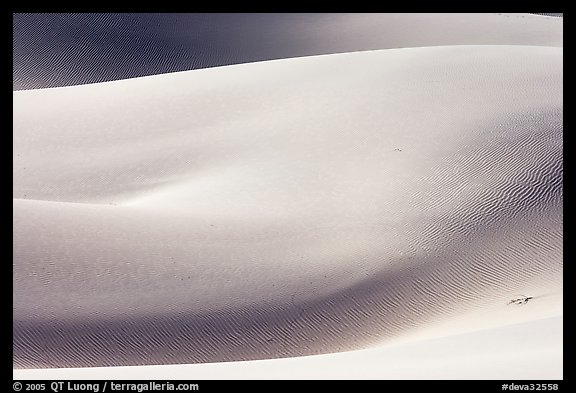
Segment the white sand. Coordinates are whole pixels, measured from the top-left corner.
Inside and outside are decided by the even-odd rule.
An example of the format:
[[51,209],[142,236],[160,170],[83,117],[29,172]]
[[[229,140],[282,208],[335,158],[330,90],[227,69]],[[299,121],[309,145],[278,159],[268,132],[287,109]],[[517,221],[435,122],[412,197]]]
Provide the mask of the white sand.
[[[561,348],[558,340],[546,341],[546,328],[559,338],[562,310],[562,48],[535,46],[480,46],[466,45],[372,51],[272,61],[169,74],[91,85],[14,93],[14,368],[123,366],[241,361],[290,357],[294,359],[188,366],[203,378],[234,378],[246,369],[248,378],[289,363],[296,370],[293,376],[278,370],[278,378],[306,378],[317,360],[322,378],[561,378]],[[516,332],[541,338],[524,348],[521,343],[505,344]],[[398,367],[388,375],[375,366],[347,368],[349,364],[372,364],[373,359]],[[65,375],[53,370],[15,371],[15,376]],[[154,378],[175,375],[182,369],[157,369]],[[507,304],[520,294],[534,297],[524,305]],[[415,360],[430,367],[409,368]],[[474,368],[462,368],[464,357]],[[334,363],[351,371],[343,374]]]
[[417,340],[413,342],[370,349],[307,357],[241,362],[186,365],[47,369],[14,370],[13,379],[103,379],[126,380],[132,379],[217,380],[221,379],[242,380],[265,379],[480,379],[542,380],[547,379],[562,379],[562,319],[557,317],[459,335],[455,335],[429,340]]

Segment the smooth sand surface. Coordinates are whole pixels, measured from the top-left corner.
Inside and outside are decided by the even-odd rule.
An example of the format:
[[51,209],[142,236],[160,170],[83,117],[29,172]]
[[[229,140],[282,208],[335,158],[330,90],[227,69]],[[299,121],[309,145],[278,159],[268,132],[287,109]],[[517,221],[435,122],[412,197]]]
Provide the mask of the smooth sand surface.
[[[97,377],[97,367],[184,364],[203,378],[234,378],[245,368],[247,378],[290,364],[296,370],[293,376],[278,370],[277,378],[313,378],[309,368],[318,361],[320,378],[561,378],[563,110],[563,48],[535,45],[459,45],[390,49],[314,56],[219,67],[87,85],[14,92],[13,227],[14,274],[13,363],[17,377],[64,375],[51,368],[89,367]],[[184,369],[153,368],[157,379]],[[396,365],[392,373],[380,372],[379,364]],[[510,337],[536,337],[528,346]],[[430,366],[409,368],[412,360]],[[537,21],[562,19],[535,15]],[[475,367],[464,371],[463,358]],[[510,301],[530,297],[523,305]]]

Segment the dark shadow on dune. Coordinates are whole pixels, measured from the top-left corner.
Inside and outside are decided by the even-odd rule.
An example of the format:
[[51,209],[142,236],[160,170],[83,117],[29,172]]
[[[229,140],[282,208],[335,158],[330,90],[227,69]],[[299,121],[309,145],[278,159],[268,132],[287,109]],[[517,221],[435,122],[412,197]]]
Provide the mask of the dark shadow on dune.
[[563,17],[563,13],[535,13],[533,14],[540,15],[548,16],[559,17]]
[[[557,249],[558,255],[538,251],[537,247],[521,239],[521,233],[509,235],[515,228],[509,227],[495,231],[493,236],[510,236],[532,259],[507,255],[506,248],[481,239],[469,245],[469,249],[447,249],[430,256],[412,259],[406,268],[374,276],[361,283],[324,298],[309,303],[288,305],[284,308],[268,309],[223,310],[205,316],[188,313],[147,318],[130,315],[121,320],[106,320],[78,322],[57,321],[42,323],[14,320],[14,368],[113,366],[218,362],[301,356],[356,349],[408,332],[441,314],[447,315],[482,301],[483,296],[507,290],[509,285],[528,281],[541,272],[547,264],[557,265],[561,250]],[[474,258],[474,251],[485,250],[482,257]],[[561,244],[555,243],[555,248],[561,248]],[[502,303],[509,299],[503,295]],[[408,261],[397,261],[403,265]]]
[[[536,40],[520,38],[526,27],[517,25],[511,35],[504,32],[517,21],[479,18],[472,14],[446,14],[438,17],[422,14],[397,15],[383,14],[242,14],[97,13],[83,14],[50,13],[21,14],[13,15],[13,90],[33,89],[103,82],[173,72],[251,62],[305,56],[379,49],[437,45],[488,44],[548,45],[550,37],[560,35],[554,29]],[[502,30],[501,34],[493,34],[494,29]]]
[[[327,18],[338,26],[337,17],[313,14],[205,14],[109,13],[105,14],[15,14],[13,22],[14,40],[14,55],[13,70],[14,90],[84,84],[226,65],[282,58],[356,50],[355,45],[337,44],[324,40],[324,49],[318,50],[312,42],[321,37],[310,35],[305,39],[303,32],[314,33],[315,25],[324,23]],[[369,45],[357,49],[366,49]]]

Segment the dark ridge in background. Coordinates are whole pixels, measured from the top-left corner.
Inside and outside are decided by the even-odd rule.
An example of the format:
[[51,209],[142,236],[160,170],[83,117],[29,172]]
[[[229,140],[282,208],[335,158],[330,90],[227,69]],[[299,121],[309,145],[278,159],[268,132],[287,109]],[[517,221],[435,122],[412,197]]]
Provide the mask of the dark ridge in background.
[[[318,14],[212,14],[164,14],[142,13],[52,14],[14,14],[13,25],[14,41],[13,90],[31,89],[93,83],[249,62],[328,53],[358,49],[354,46],[344,45],[335,37],[322,39],[323,31],[320,25],[328,18],[338,26],[337,15],[329,16]],[[378,49],[379,45],[371,45],[375,39],[368,38],[364,49]],[[324,49],[316,48],[309,37],[323,41]],[[346,26],[339,26],[344,34],[348,34]]]
[[[503,39],[498,32],[500,27],[514,24],[518,31],[505,37],[508,44],[546,44],[546,37],[540,37],[541,42],[524,42],[517,33],[526,29],[516,16],[503,18],[492,13],[487,20],[472,14],[444,14],[441,19],[425,14],[256,14],[86,13],[14,13],[13,18],[13,90],[35,89],[93,83],[219,66],[285,58],[400,47],[470,44],[501,44]],[[467,26],[454,32],[453,26]],[[430,36],[436,34],[436,39],[432,42]],[[443,26],[438,34],[438,23]]]

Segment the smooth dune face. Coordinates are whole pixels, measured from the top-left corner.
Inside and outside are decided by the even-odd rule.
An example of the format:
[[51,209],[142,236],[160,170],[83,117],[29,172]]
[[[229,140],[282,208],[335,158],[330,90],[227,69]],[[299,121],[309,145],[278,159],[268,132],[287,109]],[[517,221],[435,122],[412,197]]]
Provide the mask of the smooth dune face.
[[358,14],[225,14],[125,14],[119,13],[61,14],[40,13],[36,14],[14,14],[13,23],[13,88],[19,90],[84,84],[241,63],[335,53],[393,48],[454,45],[517,45],[562,46],[563,19],[531,14],[464,14],[460,13]]
[[[253,63],[66,88],[14,92],[14,327],[13,356],[15,368],[84,367],[242,361],[321,354],[381,346],[437,335],[549,318],[562,314],[562,48],[534,45],[461,45],[379,50]],[[520,294],[533,297],[524,305],[509,303]]]

